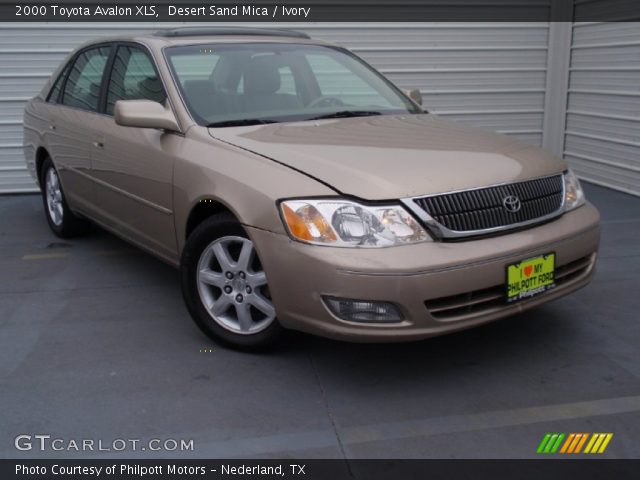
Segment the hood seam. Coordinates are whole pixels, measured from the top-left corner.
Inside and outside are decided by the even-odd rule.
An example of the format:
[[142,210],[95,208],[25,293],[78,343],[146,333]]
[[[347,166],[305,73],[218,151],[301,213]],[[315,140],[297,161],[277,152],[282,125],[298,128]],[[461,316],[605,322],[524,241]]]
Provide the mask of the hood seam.
[[299,173],[308,177],[329,188],[339,194],[344,196],[344,193],[325,181],[306,172],[276,159],[266,155],[236,144],[232,142],[225,140],[215,136],[209,130],[209,134],[215,139],[219,141],[232,146],[251,153],[269,160]]

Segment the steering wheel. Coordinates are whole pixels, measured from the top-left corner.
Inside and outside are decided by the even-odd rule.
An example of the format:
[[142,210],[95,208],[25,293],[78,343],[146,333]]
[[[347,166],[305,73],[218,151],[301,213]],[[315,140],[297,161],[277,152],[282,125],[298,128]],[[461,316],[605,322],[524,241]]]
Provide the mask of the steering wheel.
[[336,97],[325,96],[321,96],[311,102],[308,107],[312,108],[317,107],[323,108],[327,107],[340,106],[345,106],[344,102],[340,99]]

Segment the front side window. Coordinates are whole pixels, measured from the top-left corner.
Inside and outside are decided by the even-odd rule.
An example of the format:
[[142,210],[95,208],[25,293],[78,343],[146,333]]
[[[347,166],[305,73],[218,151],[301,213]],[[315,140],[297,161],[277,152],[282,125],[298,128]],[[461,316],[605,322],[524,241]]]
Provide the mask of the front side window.
[[62,104],[73,107],[91,111],[97,111],[99,106],[100,90],[104,71],[110,52],[110,47],[99,47],[84,51],[76,59],[70,71],[63,94],[62,100]]
[[196,121],[201,125],[216,127],[304,120],[335,117],[417,113],[423,112],[377,72],[356,57],[341,49],[316,45],[262,43],[250,44],[197,45],[168,47],[165,52],[171,70],[187,107]]
[[152,60],[143,49],[131,46],[119,46],[114,61],[107,92],[107,98],[106,113],[112,115],[117,100],[133,100],[144,99],[164,103],[167,98],[161,81],[158,76]]
[[59,75],[55,81],[53,86],[50,91],[46,101],[50,103],[58,103],[62,86],[64,82],[64,78],[65,78],[68,72],[70,67],[70,63],[67,64]]

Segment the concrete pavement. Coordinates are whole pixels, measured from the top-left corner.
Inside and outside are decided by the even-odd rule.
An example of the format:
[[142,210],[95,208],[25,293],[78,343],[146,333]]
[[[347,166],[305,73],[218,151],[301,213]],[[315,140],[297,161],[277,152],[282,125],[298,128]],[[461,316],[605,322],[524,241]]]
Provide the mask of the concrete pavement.
[[[194,325],[182,303],[177,271],[96,227],[87,237],[67,241],[59,240],[48,230],[39,196],[0,196],[0,449],[0,458],[80,457],[89,458],[329,457],[334,458],[532,458],[545,432],[614,432],[606,458],[639,458],[640,450],[640,199],[587,183],[587,195],[603,214],[603,236],[597,274],[592,284],[577,293],[533,311],[469,331],[409,344],[369,345],[342,343],[295,333],[281,350],[261,355],[235,352],[209,342]],[[14,437],[44,433],[65,440],[95,439],[111,446],[114,439],[193,439],[193,451],[152,451],[97,452],[15,450]]]

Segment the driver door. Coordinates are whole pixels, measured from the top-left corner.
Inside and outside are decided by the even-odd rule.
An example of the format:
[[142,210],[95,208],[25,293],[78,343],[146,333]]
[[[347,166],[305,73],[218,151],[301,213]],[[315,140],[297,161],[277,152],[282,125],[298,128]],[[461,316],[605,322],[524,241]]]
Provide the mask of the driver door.
[[119,100],[145,99],[162,103],[166,102],[166,94],[161,80],[150,55],[143,46],[133,44],[119,44],[117,48],[106,86],[104,114],[98,118],[95,130],[99,132],[93,140],[92,173],[95,180],[95,194],[100,220],[134,242],[173,262],[176,258],[177,250],[172,201],[175,156],[184,138],[178,134],[161,130],[119,126],[115,122],[113,116],[114,104]]

